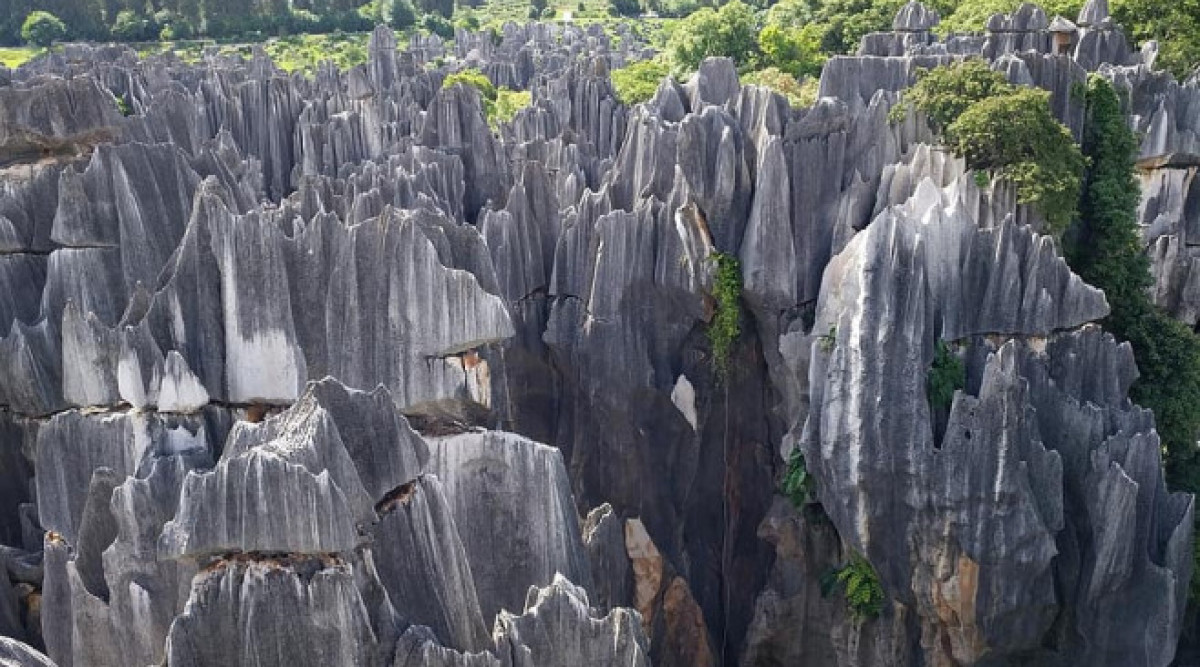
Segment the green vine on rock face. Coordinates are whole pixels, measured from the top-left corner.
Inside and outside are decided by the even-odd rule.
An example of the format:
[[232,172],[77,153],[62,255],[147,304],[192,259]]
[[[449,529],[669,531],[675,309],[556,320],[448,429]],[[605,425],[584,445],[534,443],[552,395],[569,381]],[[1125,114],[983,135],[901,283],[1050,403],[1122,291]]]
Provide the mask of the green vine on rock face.
[[826,353],[831,353],[836,346],[837,340],[837,330],[836,325],[832,325],[829,330],[828,333],[819,337],[821,350]]
[[740,334],[740,299],[742,288],[742,279],[739,261],[734,256],[723,253],[714,253],[711,257],[716,263],[716,275],[714,281],[713,294],[716,304],[715,313],[708,327],[708,336],[711,347],[714,366],[720,376],[727,375],[730,355],[734,343]]
[[783,491],[797,510],[801,510],[813,497],[813,479],[808,473],[804,456],[799,446],[795,446],[790,454],[784,479]]
[[878,617],[882,611],[886,597],[882,589],[877,573],[866,559],[856,553],[847,564],[837,571],[835,577],[837,582],[843,589],[847,605],[854,621],[862,622],[868,619]]
[[934,360],[927,374],[927,394],[931,407],[936,410],[947,409],[952,405],[955,392],[965,387],[966,375],[964,364],[945,341],[939,340],[936,348]]

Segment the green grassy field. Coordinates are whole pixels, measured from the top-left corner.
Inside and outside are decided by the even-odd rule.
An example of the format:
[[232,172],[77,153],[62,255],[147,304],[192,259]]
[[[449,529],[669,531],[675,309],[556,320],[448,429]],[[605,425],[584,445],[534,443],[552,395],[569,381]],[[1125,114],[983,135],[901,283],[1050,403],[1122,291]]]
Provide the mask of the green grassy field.
[[35,47],[0,47],[0,64],[10,68],[15,68],[41,54],[43,50]]

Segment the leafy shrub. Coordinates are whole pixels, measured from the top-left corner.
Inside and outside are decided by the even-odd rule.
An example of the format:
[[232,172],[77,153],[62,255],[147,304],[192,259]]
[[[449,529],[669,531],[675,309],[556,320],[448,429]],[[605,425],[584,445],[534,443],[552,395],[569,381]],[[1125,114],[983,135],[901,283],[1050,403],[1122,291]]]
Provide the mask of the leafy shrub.
[[480,93],[482,98],[491,102],[495,102],[497,95],[496,87],[491,82],[482,72],[476,69],[468,69],[447,75],[443,82],[443,88],[449,88],[461,83],[476,88]]
[[717,268],[714,284],[715,313],[708,327],[708,336],[711,346],[714,366],[720,376],[727,375],[729,359],[733,344],[740,335],[740,299],[742,288],[742,280],[739,261],[732,254],[716,253],[712,256]]
[[859,554],[854,554],[848,563],[837,572],[836,580],[842,586],[851,617],[857,622],[876,617],[881,613],[886,598],[882,589],[878,576],[869,562]]
[[511,122],[517,112],[531,104],[531,93],[527,91],[517,91],[505,88],[501,88],[496,91],[494,104],[491,111],[488,115],[489,124],[496,128],[502,122]]
[[123,96],[116,96],[115,98],[118,108],[122,115],[127,117],[133,115],[133,110],[127,99]]
[[612,71],[611,78],[618,100],[625,104],[630,106],[648,101],[652,98],[661,82],[670,73],[670,65],[660,58],[656,58],[633,63],[625,67]]
[[790,454],[784,480],[784,492],[797,510],[802,509],[813,497],[813,481],[807,470],[804,456],[799,446],[795,446]]
[[819,342],[821,351],[828,353],[832,352],[836,346],[837,340],[837,330],[836,326],[831,326],[828,332],[819,338]]
[[426,14],[435,14],[444,19],[448,21],[453,15],[454,11],[454,0],[416,0],[416,7]]
[[955,392],[965,387],[966,376],[964,364],[945,341],[939,340],[936,347],[934,360],[927,374],[927,396],[932,407],[937,410],[949,409],[953,402]]
[[810,107],[816,102],[819,86],[819,79],[811,77],[800,79],[777,68],[771,67],[756,71],[742,77],[742,84],[758,85],[766,87],[786,97],[791,107],[796,108],[805,108]]
[[25,19],[21,28],[21,37],[27,43],[43,47],[48,47],[56,41],[64,39],[67,35],[66,25],[57,17],[49,12],[41,11],[33,11]]

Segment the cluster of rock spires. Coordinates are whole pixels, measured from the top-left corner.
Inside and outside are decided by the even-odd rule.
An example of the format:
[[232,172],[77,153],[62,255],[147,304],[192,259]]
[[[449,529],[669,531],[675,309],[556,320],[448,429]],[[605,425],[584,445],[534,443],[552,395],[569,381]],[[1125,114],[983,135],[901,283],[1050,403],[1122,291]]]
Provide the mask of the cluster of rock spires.
[[[1129,92],[1131,123],[1143,133],[1144,221],[1161,303],[1193,325],[1200,316],[1200,279],[1187,232],[1199,224],[1200,78],[1182,84],[1153,69],[1154,45],[1133,52],[1101,0],[1090,0],[1076,24],[1027,6],[989,22],[987,36],[932,37],[937,14],[914,2],[898,14],[893,32],[866,36],[860,55],[830,61],[815,106],[796,110],[769,89],[740,85],[732,62],[711,58],[685,83],[665,80],[651,101],[629,108],[617,102],[607,71],[648,54],[634,34],[540,24],[506,26],[501,41],[459,30],[453,45],[418,35],[402,50],[386,27],[371,35],[368,63],[344,73],[326,65],[312,78],[282,74],[260,50],[248,61],[209,54],[197,65],[112,47],[70,47],[0,78],[0,553],[0,665],[357,665],[1168,665],[1175,655],[1191,573],[1193,498],[1164,488],[1153,415],[1128,401],[1134,357],[1094,324],[1109,312],[1104,295],[1072,274],[1032,213],[1003,182],[980,186],[960,161],[936,148],[922,117],[887,120],[918,68],[983,55],[1014,81],[1052,90],[1056,114],[1078,133],[1084,111],[1070,89],[1096,70]],[[714,252],[738,257],[744,280],[741,328],[725,375],[716,370],[706,328],[713,315]],[[857,552],[877,571],[888,600],[879,619],[858,619],[821,582]],[[441,86],[445,73],[479,66],[495,84],[531,90],[533,104],[493,132],[474,88]],[[940,339],[966,362],[967,386],[942,415],[926,401],[925,377]],[[775,489],[793,448],[803,451],[822,507],[799,511]]]

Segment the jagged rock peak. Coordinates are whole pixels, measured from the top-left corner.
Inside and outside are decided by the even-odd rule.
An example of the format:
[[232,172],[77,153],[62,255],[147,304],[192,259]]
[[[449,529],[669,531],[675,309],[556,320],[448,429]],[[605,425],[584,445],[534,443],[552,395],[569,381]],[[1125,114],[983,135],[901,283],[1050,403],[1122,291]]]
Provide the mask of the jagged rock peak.
[[931,8],[916,0],[910,0],[895,15],[892,26],[894,31],[901,32],[919,32],[928,31],[935,27],[940,21],[940,16],[936,9]]
[[543,588],[531,587],[526,598],[523,614],[518,616],[505,612],[498,617],[493,634],[497,649],[505,667],[572,667],[576,665],[621,665],[629,667],[649,667],[648,645],[638,612],[627,609],[616,609],[602,617],[593,616],[586,592],[561,575],[556,575],[550,585]]
[[1080,27],[1098,27],[1110,19],[1108,0],[1087,0],[1083,6],[1078,16],[1077,23]]

